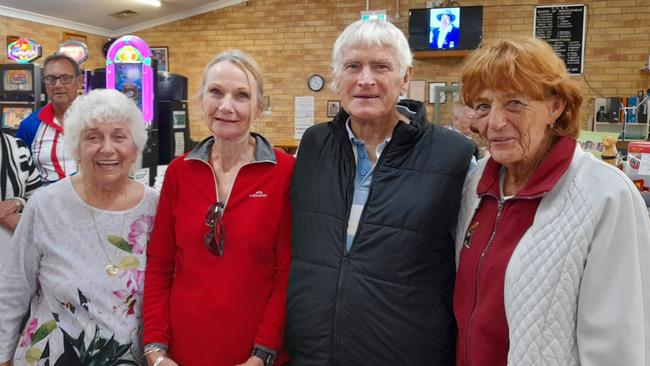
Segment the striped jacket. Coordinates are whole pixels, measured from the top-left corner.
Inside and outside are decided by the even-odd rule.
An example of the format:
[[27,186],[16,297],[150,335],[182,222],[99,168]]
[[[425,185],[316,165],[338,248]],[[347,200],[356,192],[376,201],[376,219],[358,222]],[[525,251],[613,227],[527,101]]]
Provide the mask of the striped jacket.
[[15,136],[24,141],[30,149],[33,157],[34,162],[44,184],[52,183],[77,172],[77,165],[73,157],[66,154],[64,147],[64,135],[62,126],[54,121],[54,112],[51,102],[45,106],[35,111],[22,121]]
[[4,133],[0,133],[0,202],[10,198],[21,200],[24,206],[26,200],[34,190],[41,186],[41,179],[32,160],[30,151],[26,144],[21,140]]

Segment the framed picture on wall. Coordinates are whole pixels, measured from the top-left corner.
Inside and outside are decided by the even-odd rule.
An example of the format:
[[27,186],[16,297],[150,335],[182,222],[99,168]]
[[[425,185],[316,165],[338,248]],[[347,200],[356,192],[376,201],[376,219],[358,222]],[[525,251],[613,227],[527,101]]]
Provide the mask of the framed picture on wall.
[[460,83],[458,82],[452,82],[451,85],[453,87],[459,87],[459,91],[457,92],[452,92],[452,102],[460,102],[460,93],[459,95],[460,89]]
[[[430,82],[429,85],[429,103],[434,104],[435,104],[435,88],[438,86],[442,86],[442,87],[446,86],[446,82]],[[446,103],[446,93],[444,92],[440,92],[439,103],[442,104]]]
[[152,58],[158,61],[158,71],[169,71],[168,64],[168,47],[151,47],[150,49]]
[[63,35],[63,41],[74,40],[79,41],[85,44],[87,43],[87,39],[86,35],[76,33],[68,32],[64,32]]
[[[19,36],[13,35],[7,35],[6,38],[6,44],[7,46],[12,43],[18,40],[19,38]],[[6,50],[6,47],[5,48]]]
[[65,32],[63,32],[63,42],[71,40],[82,42],[86,45],[87,40],[85,35],[77,33]]
[[340,108],[340,101],[336,100],[328,100],[327,105],[327,116],[330,117],[335,117],[338,112]]

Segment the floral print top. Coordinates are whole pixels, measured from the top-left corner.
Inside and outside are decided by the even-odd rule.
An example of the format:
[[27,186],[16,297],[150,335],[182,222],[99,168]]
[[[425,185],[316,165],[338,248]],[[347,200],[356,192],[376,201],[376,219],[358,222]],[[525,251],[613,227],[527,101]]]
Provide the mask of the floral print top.
[[135,207],[124,211],[106,211],[90,207],[76,194],[69,177],[36,192],[29,201],[8,252],[0,254],[0,363],[14,357],[14,365],[138,365],[143,363],[141,344],[141,315],[146,249],[155,213],[158,197],[153,189],[146,187],[143,197]]

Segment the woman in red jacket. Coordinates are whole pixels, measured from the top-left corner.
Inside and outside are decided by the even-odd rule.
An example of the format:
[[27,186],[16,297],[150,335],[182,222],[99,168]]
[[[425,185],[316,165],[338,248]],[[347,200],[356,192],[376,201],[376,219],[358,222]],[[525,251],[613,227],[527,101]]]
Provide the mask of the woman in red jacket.
[[212,135],[185,155],[174,160],[167,169],[148,253],[144,295],[144,334],[145,354],[149,365],[217,366],[224,365],[268,366],[286,362],[287,358],[283,345],[287,277],[291,259],[290,235],[291,231],[289,189],[294,162],[292,157],[273,148],[261,135],[251,132],[251,125],[264,109],[263,79],[254,59],[238,51],[228,51],[219,55],[206,66],[199,95],[205,122]]

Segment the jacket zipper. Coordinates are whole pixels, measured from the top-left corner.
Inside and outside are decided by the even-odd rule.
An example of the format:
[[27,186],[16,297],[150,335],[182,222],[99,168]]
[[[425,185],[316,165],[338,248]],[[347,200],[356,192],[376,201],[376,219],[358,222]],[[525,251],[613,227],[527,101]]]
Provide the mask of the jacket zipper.
[[488,241],[480,256],[476,271],[476,283],[474,295],[474,303],[472,308],[472,312],[468,321],[466,333],[465,345],[466,361],[466,366],[470,366],[471,362],[469,348],[470,336],[469,336],[472,324],[476,315],[476,308],[477,308],[480,284],[480,270],[484,259],[487,253],[492,246],[495,237],[498,224],[504,207],[505,202],[501,197],[498,201],[497,214],[494,225]]
[[[237,178],[241,169],[249,165],[269,162],[274,163],[270,160],[261,160],[257,161],[249,162],[241,166],[238,170],[232,182],[228,192],[228,196],[223,203],[224,204],[223,211],[222,210],[224,216],[225,214],[226,207],[230,197],[230,193],[231,193]],[[220,202],[218,190],[216,174],[213,167],[207,162],[201,159],[190,159],[195,160],[200,162],[206,165],[210,170],[212,174],[215,192],[216,202]]]
[[[350,247],[351,251],[354,246],[355,242],[357,241],[358,235],[360,231],[362,220],[365,216],[367,205],[371,198],[374,190],[375,182],[374,176],[369,188],[368,195],[366,202],[362,211],[359,218],[359,223],[357,227],[353,241]],[[382,159],[384,155],[383,151],[375,165],[371,170],[372,173],[379,167],[383,159]],[[389,148],[390,142],[384,149],[384,151]],[[356,173],[356,167],[355,170]],[[349,221],[349,216],[348,219]]]
[[[341,339],[340,334],[341,330],[340,307],[340,299],[342,296],[342,289],[344,274],[347,270],[349,262],[349,253],[346,249],[347,235],[347,225],[343,232],[343,255],[337,281],[336,294],[334,313],[334,326],[332,352],[332,357],[333,365],[340,365],[340,355]],[[345,219],[346,224],[349,220],[351,209],[351,196],[353,196],[354,190],[354,179],[351,179],[348,184],[348,193],[346,197],[346,207],[348,207]],[[356,171],[356,162],[352,165],[354,166],[353,171]]]
[[[341,260],[341,265],[337,282],[337,288],[335,306],[334,333],[333,350],[333,365],[338,366],[341,364],[340,358],[341,340],[341,327],[340,304],[343,293],[342,288],[344,278],[348,270],[350,259],[350,252],[356,243],[363,219],[366,211],[367,204],[371,199],[376,179],[373,178],[369,190],[367,199],[359,218],[359,223],[352,243],[350,247],[350,251],[347,250],[347,224],[349,221],[351,210],[350,198],[354,193],[354,177],[348,184],[348,195],[346,199],[347,214],[345,220],[346,225],[343,234],[343,248],[344,254]],[[372,171],[379,167],[385,155],[384,152],[388,150],[390,143],[389,142],[380,156]],[[355,161],[353,170],[356,176],[356,161]]]
[[343,293],[342,292],[343,279],[344,279],[346,273],[347,273],[350,260],[349,254],[346,250],[346,252],[342,258],[341,270],[340,268],[337,284],[337,293],[335,305],[335,311],[334,334],[335,338],[333,344],[333,365],[340,365],[341,363],[340,359],[341,337],[341,327],[340,304]]
[[[497,215],[494,226],[487,244],[481,253],[478,265],[476,271],[476,283],[474,301],[472,312],[469,319],[466,334],[465,350],[466,352],[466,366],[470,366],[471,364],[469,346],[470,337],[469,337],[471,326],[476,314],[476,308],[478,304],[480,275],[480,271],[484,258],[489,250],[494,244],[493,242],[496,235],[497,226],[499,222],[505,203],[502,197],[498,199]],[[526,197],[513,197],[512,200],[528,200],[542,198],[549,193],[548,192],[544,192],[537,195]],[[505,295],[505,286],[504,288],[504,297]]]

